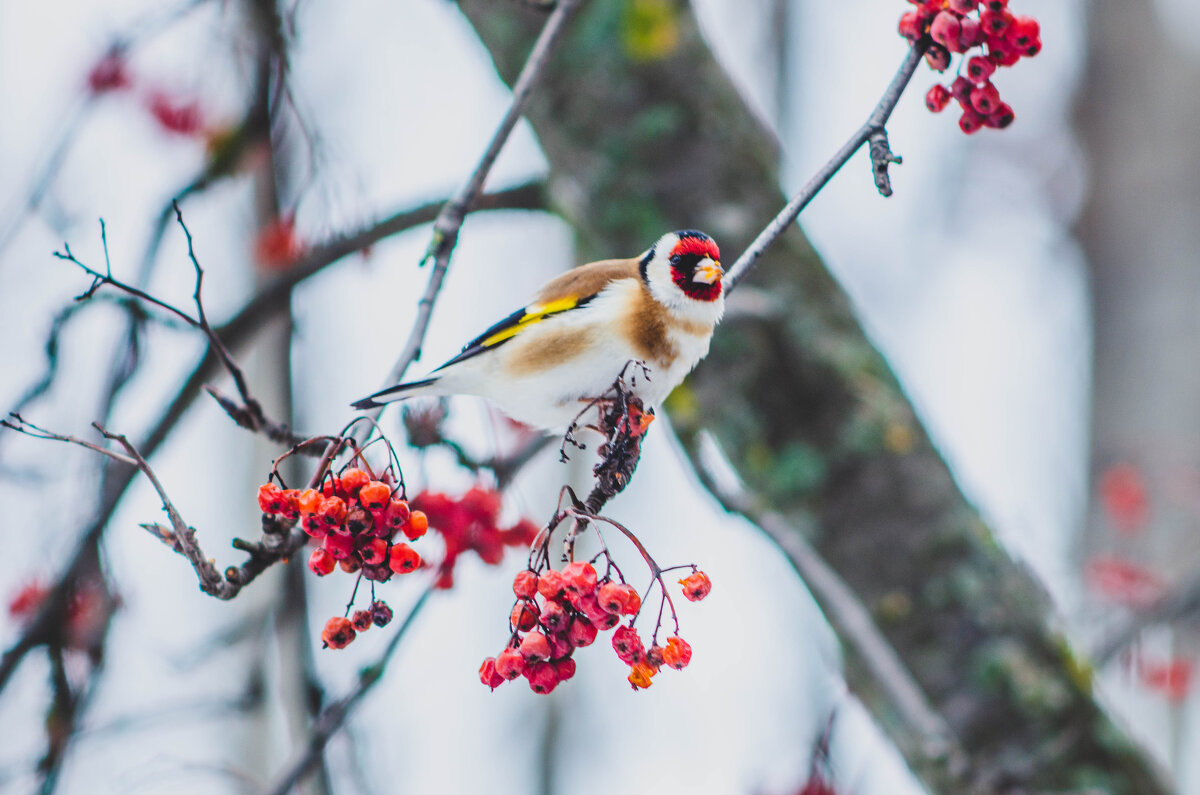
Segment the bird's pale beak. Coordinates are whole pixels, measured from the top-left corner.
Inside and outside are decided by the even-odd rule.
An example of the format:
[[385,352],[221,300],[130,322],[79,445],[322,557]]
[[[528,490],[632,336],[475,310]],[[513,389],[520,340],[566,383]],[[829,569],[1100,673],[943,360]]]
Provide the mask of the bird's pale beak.
[[694,273],[693,281],[705,284],[712,284],[720,280],[723,276],[724,272],[719,261],[716,261],[709,258],[704,258],[697,266]]

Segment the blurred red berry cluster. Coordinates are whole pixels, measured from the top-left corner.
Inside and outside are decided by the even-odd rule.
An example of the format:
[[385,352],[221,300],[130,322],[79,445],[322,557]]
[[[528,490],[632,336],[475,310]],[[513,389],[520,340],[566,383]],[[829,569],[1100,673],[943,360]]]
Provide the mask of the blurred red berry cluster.
[[447,494],[427,491],[419,494],[412,501],[414,508],[428,516],[428,523],[442,536],[445,546],[445,553],[439,566],[436,587],[446,589],[453,587],[453,571],[459,556],[465,552],[473,551],[488,565],[498,565],[501,561],[506,547],[527,547],[532,543],[538,532],[538,526],[524,518],[508,528],[500,528],[499,516],[503,505],[498,491],[475,486],[459,497],[452,497]]
[[[94,652],[117,603],[101,580],[94,578],[83,578],[75,583],[68,594],[62,628],[62,643],[69,649]],[[26,624],[34,620],[46,599],[50,596],[51,590],[40,582],[32,581],[20,587],[10,599],[8,606],[9,615],[17,621]]]
[[[926,105],[932,112],[942,112],[953,98],[958,101],[961,111],[959,127],[969,135],[984,127],[1002,129],[1010,125],[1015,117],[1012,107],[1002,100],[992,78],[998,68],[1012,66],[1023,57],[1033,57],[1041,51],[1040,26],[1032,16],[1013,15],[1008,9],[1008,0],[908,0],[917,7],[901,16],[899,34],[915,44],[927,36],[932,39],[926,52],[926,60],[933,69],[942,73],[949,68],[953,54],[962,54],[958,76],[950,85],[935,84],[926,95]],[[974,49],[979,52],[968,57]]]
[[[398,533],[411,541],[427,533],[428,521],[421,511],[411,510],[400,489],[386,473],[378,480],[362,469],[348,467],[339,476],[331,475],[325,479],[321,489],[283,489],[271,481],[258,489],[258,504],[263,513],[287,524],[299,522],[304,531],[319,544],[310,554],[307,566],[318,576],[328,575],[338,568],[374,582],[385,582],[395,574],[407,574],[422,566],[421,556],[407,542],[395,540]],[[368,611],[357,611],[353,619],[333,618],[327,624],[322,638],[329,647],[342,648],[354,638],[356,629],[361,631],[373,624],[383,626],[392,618],[392,611],[383,601],[375,600]]]
[[[591,563],[575,561],[560,571],[549,568],[523,570],[514,577],[513,590],[517,598],[510,615],[511,640],[499,655],[485,659],[480,669],[481,682],[493,688],[523,675],[534,692],[544,695],[575,674],[576,664],[572,657],[575,649],[591,645],[600,631],[617,628],[612,637],[612,647],[620,659],[631,667],[628,680],[635,689],[647,688],[663,665],[682,670],[691,661],[691,646],[676,634],[661,647],[656,640],[662,617],[648,649],[634,626],[644,603],[637,589],[622,580],[619,570],[612,566],[602,579]],[[684,588],[686,598],[698,600],[708,593],[708,577],[697,570],[687,579],[702,578],[707,587]],[[627,615],[630,623],[618,627]]]
[[285,270],[293,264],[305,253],[306,244],[296,231],[294,214],[284,214],[270,221],[259,232],[254,242],[254,255],[256,262],[266,270]]

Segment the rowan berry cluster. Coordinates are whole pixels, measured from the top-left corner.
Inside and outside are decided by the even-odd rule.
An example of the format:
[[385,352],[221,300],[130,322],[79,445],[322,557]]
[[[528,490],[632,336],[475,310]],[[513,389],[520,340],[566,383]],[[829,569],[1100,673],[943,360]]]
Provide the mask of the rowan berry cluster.
[[[264,516],[288,526],[299,522],[304,531],[318,544],[310,553],[308,567],[319,576],[326,576],[338,568],[373,582],[386,582],[395,574],[407,574],[422,566],[422,558],[407,542],[395,540],[399,533],[412,542],[424,535],[429,527],[427,517],[420,510],[411,510],[400,486],[395,485],[387,472],[378,480],[360,468],[348,467],[339,475],[328,475],[320,489],[284,489],[270,481],[259,488],[258,501]],[[356,631],[362,631],[373,625],[384,626],[392,619],[392,611],[383,600],[373,600],[369,610],[356,611],[352,618],[336,617],[328,620],[322,638],[329,647],[342,648],[354,639]]]
[[[681,670],[689,664],[692,654],[691,646],[679,636],[679,625],[675,618],[675,633],[662,646],[656,641],[662,624],[662,605],[671,603],[661,576],[666,570],[657,570],[654,582],[664,589],[659,609],[658,620],[648,649],[634,626],[643,609],[643,596],[624,579],[605,551],[606,573],[601,578],[591,562],[569,562],[561,571],[545,566],[527,568],[516,575],[512,584],[516,600],[510,614],[510,643],[495,657],[485,658],[479,672],[482,683],[492,688],[523,676],[534,693],[547,694],[576,673],[574,650],[591,645],[601,631],[615,629],[610,643],[619,658],[631,668],[627,679],[635,690],[648,687],[663,665]],[[685,597],[694,602],[706,597],[712,585],[706,574],[694,569],[688,577],[680,581]]]
[[937,113],[943,111],[952,99],[957,100],[962,112],[958,123],[963,132],[971,134],[984,127],[1003,129],[1010,125],[1015,117],[1012,107],[1002,100],[992,78],[998,68],[1012,66],[1023,57],[1033,57],[1041,51],[1040,28],[1036,18],[1012,14],[1008,8],[1009,0],[908,0],[917,7],[904,14],[899,23],[899,34],[915,45],[927,36],[932,39],[926,52],[927,63],[936,71],[943,72],[951,66],[952,54],[961,54],[959,74],[950,85],[935,84],[925,96],[927,109]]
[[445,589],[452,587],[454,568],[461,554],[473,550],[487,565],[498,565],[501,561],[506,547],[528,547],[536,537],[540,528],[531,521],[523,519],[506,528],[500,526],[499,517],[502,506],[501,496],[496,490],[475,486],[458,498],[435,492],[422,492],[412,499],[413,508],[427,516],[429,525],[441,535],[445,550],[434,587]]

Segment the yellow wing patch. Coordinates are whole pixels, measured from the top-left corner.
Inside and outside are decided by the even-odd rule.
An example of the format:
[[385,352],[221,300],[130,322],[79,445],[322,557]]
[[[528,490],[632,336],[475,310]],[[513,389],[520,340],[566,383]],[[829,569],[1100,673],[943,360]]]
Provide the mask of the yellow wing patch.
[[483,339],[479,344],[483,347],[491,347],[515,336],[527,327],[540,321],[551,315],[575,308],[579,304],[579,300],[576,296],[560,299],[543,304],[530,306],[516,322],[501,329]]

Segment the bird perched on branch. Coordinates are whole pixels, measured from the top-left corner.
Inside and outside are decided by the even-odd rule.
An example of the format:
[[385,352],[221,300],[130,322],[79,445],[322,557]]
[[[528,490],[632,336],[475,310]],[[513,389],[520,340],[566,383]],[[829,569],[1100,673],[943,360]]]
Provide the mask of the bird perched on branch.
[[472,395],[487,398],[513,419],[543,429],[560,431],[570,425],[591,400],[603,396],[627,370],[626,387],[650,409],[662,401],[708,352],[712,333],[725,308],[718,245],[703,232],[685,230],[667,233],[640,257],[598,261],[577,267],[545,284],[531,303],[490,327],[425,379],[392,386],[352,404],[361,410],[414,396]]

